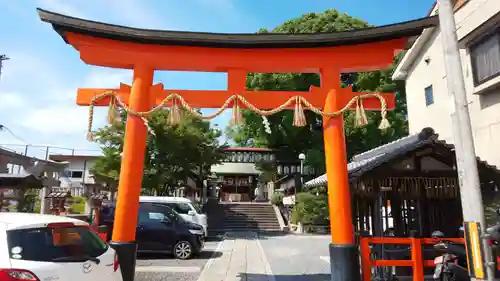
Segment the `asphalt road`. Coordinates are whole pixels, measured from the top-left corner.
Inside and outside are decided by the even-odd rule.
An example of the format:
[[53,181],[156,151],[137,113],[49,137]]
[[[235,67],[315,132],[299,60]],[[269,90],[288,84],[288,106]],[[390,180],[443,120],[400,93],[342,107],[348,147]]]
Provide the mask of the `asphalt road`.
[[[330,266],[328,260],[328,246],[330,242],[330,236],[306,235],[293,235],[273,236],[259,235],[259,240],[263,249],[275,281],[325,281],[330,280]],[[184,261],[175,259],[168,256],[142,256],[137,260],[136,277],[135,281],[158,281],[162,280],[175,281],[197,281],[209,259],[218,259],[222,254],[216,249],[220,242],[207,242],[206,247],[199,257]]]
[[220,255],[215,251],[219,243],[220,242],[206,242],[205,248],[200,254],[200,255],[189,260],[178,260],[168,255],[140,255],[137,261],[135,281],[161,281],[165,280],[172,281],[196,281],[208,260],[213,257],[216,258]]
[[264,236],[260,235],[260,242],[269,262],[275,281],[323,281],[330,280],[329,247],[330,239],[330,235],[296,235],[274,236]]

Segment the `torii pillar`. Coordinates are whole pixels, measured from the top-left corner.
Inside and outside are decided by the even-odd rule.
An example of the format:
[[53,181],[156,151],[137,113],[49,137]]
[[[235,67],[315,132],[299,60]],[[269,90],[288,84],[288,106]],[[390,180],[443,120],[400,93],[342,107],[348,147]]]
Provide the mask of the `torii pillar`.
[[[238,94],[259,109],[277,108],[293,96],[302,96],[316,108],[323,108],[327,112],[337,111],[360,93],[353,93],[350,88],[340,88],[340,73],[345,72],[362,72],[385,68],[392,63],[395,52],[404,48],[408,37],[419,35],[423,29],[437,25],[437,18],[427,18],[394,25],[337,33],[297,34],[218,34],[145,30],[117,26],[70,17],[38,9],[41,20],[50,23],[66,42],[79,51],[81,59],[87,64],[117,68],[134,69],[134,79],[131,86],[122,84],[118,89],[78,89],[77,104],[87,106],[91,104],[95,96],[111,91],[117,95],[134,111],[143,112],[158,104],[171,93],[179,93],[192,108],[219,108],[231,95]],[[332,240],[330,249],[332,281],[360,281],[360,268],[357,247],[354,242],[349,186],[347,180],[347,166],[342,115],[324,118],[325,147]],[[135,236],[139,197],[142,179],[147,130],[141,118],[129,114],[127,120],[112,245],[118,251],[123,281],[134,281],[136,247]],[[165,90],[162,84],[152,85],[154,70],[228,72],[228,91],[215,91]],[[312,88],[310,92],[246,91],[246,75],[253,72],[269,73],[274,72],[321,73],[321,88]],[[366,110],[381,110],[378,99],[367,99],[362,102]],[[388,109],[394,108],[394,94],[383,94]],[[110,102],[109,98],[98,100],[95,105],[104,106]]]

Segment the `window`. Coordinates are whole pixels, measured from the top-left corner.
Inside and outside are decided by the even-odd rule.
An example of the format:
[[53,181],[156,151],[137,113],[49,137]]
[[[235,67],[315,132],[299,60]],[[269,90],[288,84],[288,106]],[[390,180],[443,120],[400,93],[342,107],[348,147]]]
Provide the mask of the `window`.
[[500,75],[500,31],[496,30],[493,34],[489,35],[470,47],[470,52],[472,67],[474,83],[475,86],[479,85],[483,83]]
[[140,209],[139,216],[141,216],[141,212],[143,213],[142,218],[151,222],[156,222],[159,220],[178,221],[183,219],[179,215],[169,204],[165,203],[144,203],[140,202]]
[[14,230],[7,231],[7,242],[9,250],[9,256],[13,259],[28,261],[55,262],[82,261],[86,260],[86,255],[95,258],[100,256],[106,252],[109,247],[94,232],[87,227],[78,227],[70,227],[38,228]]
[[83,171],[71,171],[71,178],[82,178],[83,176]]
[[425,88],[425,98],[426,106],[428,106],[434,103],[433,89],[431,84],[431,86]]
[[188,212],[193,210],[189,204],[185,203],[167,203],[166,205],[170,207],[176,211],[177,213],[182,214],[188,214]]

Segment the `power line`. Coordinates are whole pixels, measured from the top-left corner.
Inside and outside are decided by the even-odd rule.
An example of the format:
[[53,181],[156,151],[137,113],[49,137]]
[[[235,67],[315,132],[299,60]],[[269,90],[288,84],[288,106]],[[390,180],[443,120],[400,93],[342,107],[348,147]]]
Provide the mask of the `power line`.
[[18,136],[7,127],[1,124],[0,125],[0,131],[5,131],[9,133],[15,138],[26,144],[30,144],[22,138]]
[[[30,147],[34,147],[41,148],[39,147],[45,148],[47,147],[57,149],[69,150],[74,151],[72,150],[79,151],[94,151],[99,152],[102,150],[98,149],[86,149],[72,148],[64,147],[49,145],[41,145],[29,144]],[[21,144],[0,144],[0,146],[19,146],[23,147],[27,145]]]

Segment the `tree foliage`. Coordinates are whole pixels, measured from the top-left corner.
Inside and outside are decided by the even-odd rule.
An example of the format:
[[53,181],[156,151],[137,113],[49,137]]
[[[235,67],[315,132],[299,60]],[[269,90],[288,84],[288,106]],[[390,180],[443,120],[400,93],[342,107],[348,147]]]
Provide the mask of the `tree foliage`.
[[[149,134],[147,138],[142,189],[161,195],[169,194],[177,186],[190,178],[196,183],[198,187],[202,187],[204,177],[208,174],[211,165],[219,164],[223,157],[223,146],[219,146],[218,139],[221,134],[220,130],[211,128],[209,122],[204,121],[185,113],[180,123],[175,125],[171,125],[167,123],[169,112],[165,110],[153,113],[150,117],[149,126],[155,134]],[[121,121],[96,131],[96,140],[101,146],[103,156],[97,160],[92,170],[93,175],[109,179],[118,180],[120,172],[121,160],[121,153],[123,149],[123,142],[125,127],[125,122]],[[127,119],[122,111],[122,120]]]
[[[277,157],[284,160],[289,159],[294,161],[299,153],[306,153],[306,165],[320,171],[324,169],[324,155],[322,125],[322,119],[318,116],[311,112],[305,112],[309,126],[301,128],[293,127],[293,112],[289,110],[268,117],[272,133],[266,133],[261,117],[247,110],[243,114],[245,118],[245,124],[235,127],[230,125],[224,133],[239,146],[268,147],[277,149]],[[392,66],[387,69],[379,71],[362,73],[343,73],[340,78],[342,86],[352,86],[355,92],[372,91],[397,92],[397,109],[387,114],[392,126],[388,131],[382,132],[377,128],[381,118],[379,112],[367,112],[368,124],[362,128],[354,126],[354,112],[344,113],[347,154],[349,158],[356,154],[367,150],[401,137],[407,135],[406,104],[405,94],[403,85],[395,83],[390,79],[394,67]],[[367,22],[333,10],[328,10],[322,13],[309,13],[295,19],[290,20],[270,31],[262,29],[258,32],[289,33],[334,32],[351,30],[370,26]],[[247,88],[254,90],[275,90],[308,91],[311,85],[320,86],[320,79],[317,74],[305,73],[252,73],[247,76]],[[395,62],[400,58],[396,57]]]

